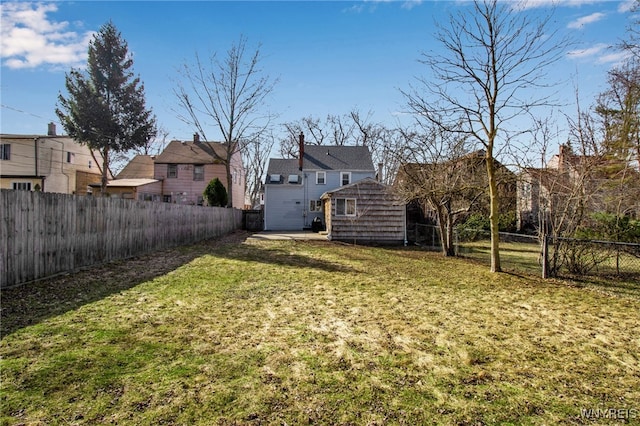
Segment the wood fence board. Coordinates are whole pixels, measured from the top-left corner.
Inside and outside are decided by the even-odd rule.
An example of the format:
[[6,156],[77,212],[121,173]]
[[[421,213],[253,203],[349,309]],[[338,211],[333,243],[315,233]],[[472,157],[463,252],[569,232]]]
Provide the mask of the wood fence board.
[[129,257],[156,250],[216,237],[240,228],[242,221],[242,212],[236,209],[182,205],[107,198],[85,197],[61,194],[6,190],[0,190],[0,289],[44,278],[58,273],[73,271],[79,268]]

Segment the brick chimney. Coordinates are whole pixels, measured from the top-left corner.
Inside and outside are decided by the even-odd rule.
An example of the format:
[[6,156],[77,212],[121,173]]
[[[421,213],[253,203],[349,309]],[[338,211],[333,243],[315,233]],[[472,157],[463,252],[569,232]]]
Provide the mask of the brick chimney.
[[378,170],[377,177],[377,181],[382,182],[383,164],[384,163],[380,163],[382,162],[378,163]]
[[48,125],[48,130],[47,135],[50,136],[56,136],[56,127],[55,123],[51,122]]
[[299,135],[299,170],[302,171],[303,167],[304,147],[304,134],[301,132]]
[[199,143],[200,141],[199,135],[198,133],[194,133],[193,136],[193,142],[195,143]]

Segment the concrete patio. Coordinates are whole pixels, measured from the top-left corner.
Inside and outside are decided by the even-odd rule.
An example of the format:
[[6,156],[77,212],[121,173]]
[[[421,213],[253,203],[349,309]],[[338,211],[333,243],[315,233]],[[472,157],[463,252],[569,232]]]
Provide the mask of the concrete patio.
[[327,237],[325,233],[320,233],[309,231],[261,231],[250,236],[248,240],[252,239],[257,240],[323,240],[327,241]]

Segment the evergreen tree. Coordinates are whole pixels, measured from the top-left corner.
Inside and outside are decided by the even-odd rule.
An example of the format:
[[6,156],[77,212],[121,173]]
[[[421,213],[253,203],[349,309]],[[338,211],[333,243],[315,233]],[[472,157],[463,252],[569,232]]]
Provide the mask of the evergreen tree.
[[103,159],[101,192],[105,193],[109,170],[111,156],[146,144],[156,133],[156,119],[151,110],[145,107],[144,87],[139,78],[134,76],[131,70],[133,62],[129,53],[127,43],[111,21],[102,26],[89,45],[88,54],[87,71],[73,69],[66,76],[65,86],[70,96],[65,98],[61,93],[58,97],[59,104],[56,113],[69,136],[92,149],[101,152]]
[[203,193],[203,197],[207,200],[207,202],[210,206],[214,206],[223,207],[227,205],[228,201],[228,197],[227,192],[222,182],[217,178],[215,178],[209,182]]

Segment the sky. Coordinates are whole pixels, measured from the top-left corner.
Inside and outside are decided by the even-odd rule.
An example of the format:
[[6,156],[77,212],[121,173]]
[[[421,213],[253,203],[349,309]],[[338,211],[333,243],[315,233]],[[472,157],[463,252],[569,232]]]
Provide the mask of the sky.
[[[463,0],[403,1],[190,1],[107,1],[12,2],[1,0],[0,134],[46,134],[48,122],[59,122],[55,113],[58,94],[66,95],[65,76],[71,69],[86,66],[88,43],[101,26],[111,20],[128,44],[134,62],[133,71],[144,84],[147,104],[171,139],[190,140],[195,130],[178,119],[177,98],[173,91],[180,76],[177,70],[183,65],[193,65],[196,54],[206,58],[215,52],[222,58],[230,46],[244,36],[252,50],[261,49],[263,75],[278,81],[267,101],[269,112],[277,115],[275,125],[296,121],[309,116],[324,119],[328,114],[343,115],[355,110],[388,127],[396,127],[407,103],[401,93],[428,71],[419,61],[422,53],[437,48],[434,40],[435,22],[446,23],[450,14],[470,5]],[[532,0],[519,12],[534,15],[548,12],[552,2],[556,7],[553,16],[554,29],[576,40],[550,72],[561,81],[562,95],[570,104],[578,92],[583,106],[589,106],[606,87],[607,70],[621,62],[621,53],[612,48],[625,36],[625,29],[638,17],[629,11],[632,1],[568,0]],[[58,123],[58,135],[64,132]]]

